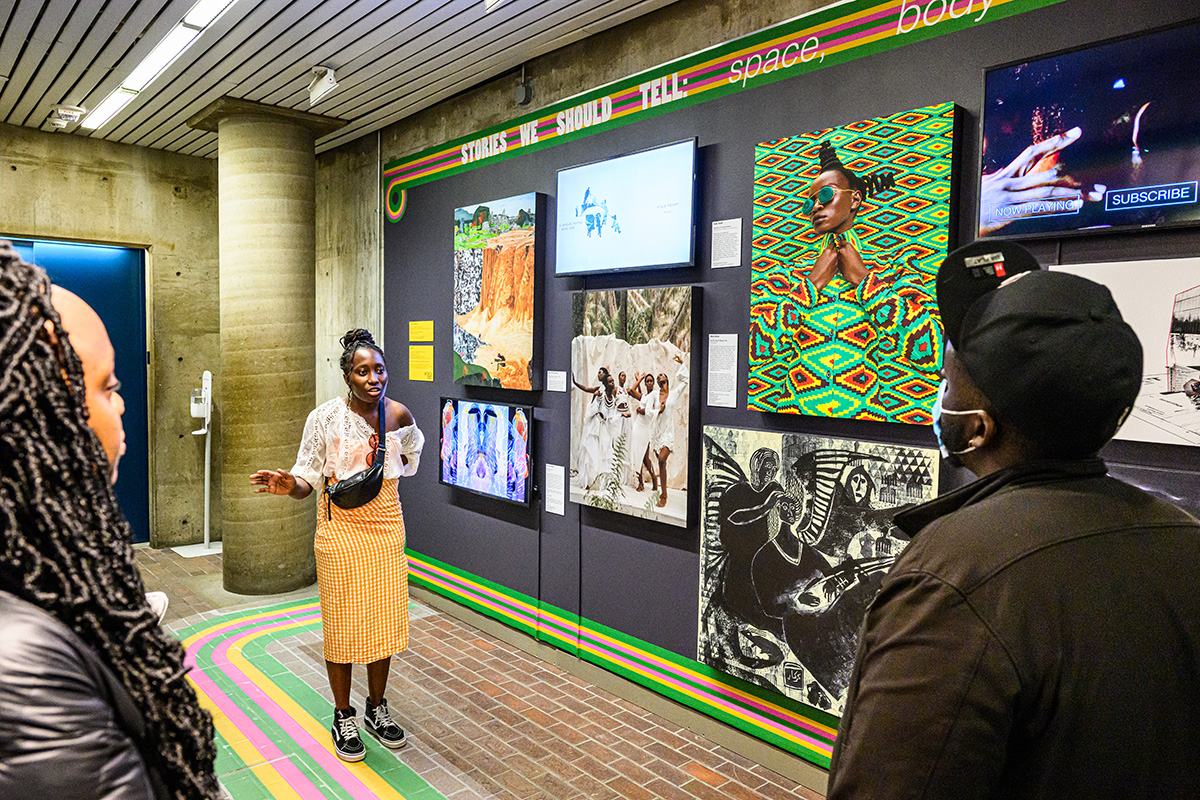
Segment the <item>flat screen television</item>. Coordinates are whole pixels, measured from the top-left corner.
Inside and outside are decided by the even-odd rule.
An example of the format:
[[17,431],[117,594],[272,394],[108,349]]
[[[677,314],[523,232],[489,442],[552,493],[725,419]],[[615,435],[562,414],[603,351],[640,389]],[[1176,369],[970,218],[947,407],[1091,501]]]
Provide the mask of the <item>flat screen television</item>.
[[691,266],[694,262],[694,230],[696,142],[693,138],[614,158],[558,170],[555,275],[560,276],[615,271]]
[[531,407],[447,398],[441,398],[440,482],[446,484],[520,505],[530,504],[531,479],[530,436],[532,413]]
[[981,189],[978,210],[979,235],[1007,238],[1198,224],[1200,220],[1200,68],[1200,23],[1195,22],[1032,60],[986,70],[982,133]]

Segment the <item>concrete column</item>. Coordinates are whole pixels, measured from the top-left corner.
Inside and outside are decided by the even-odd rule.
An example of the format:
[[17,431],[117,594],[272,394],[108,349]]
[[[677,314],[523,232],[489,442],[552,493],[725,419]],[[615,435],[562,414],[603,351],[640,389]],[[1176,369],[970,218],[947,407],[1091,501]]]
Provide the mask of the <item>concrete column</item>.
[[219,511],[222,517],[224,585],[227,591],[246,594],[280,593],[310,585],[315,579],[313,540],[315,525],[315,495],[304,502],[253,492],[247,477],[256,469],[292,468],[306,417],[315,405],[315,138],[341,126],[341,121],[224,97],[188,122],[194,127],[219,132],[220,394],[214,399],[219,418],[221,493]]

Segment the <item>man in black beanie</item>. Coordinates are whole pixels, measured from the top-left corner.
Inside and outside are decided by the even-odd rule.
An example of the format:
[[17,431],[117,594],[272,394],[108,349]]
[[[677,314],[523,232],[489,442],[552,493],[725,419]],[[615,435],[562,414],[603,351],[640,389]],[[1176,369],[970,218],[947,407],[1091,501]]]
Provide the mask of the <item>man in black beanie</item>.
[[946,334],[942,387],[933,420],[943,455],[980,476],[976,482],[896,516],[895,525],[912,540],[889,573],[860,630],[856,664],[832,759],[828,800],[904,798],[1089,798],[1200,798],[1200,523],[1182,511],[1109,477],[1097,453],[1122,424],[1140,390],[1142,347],[1103,286],[1071,274],[1042,271],[1023,247],[987,240],[950,253],[937,275],[937,296]]

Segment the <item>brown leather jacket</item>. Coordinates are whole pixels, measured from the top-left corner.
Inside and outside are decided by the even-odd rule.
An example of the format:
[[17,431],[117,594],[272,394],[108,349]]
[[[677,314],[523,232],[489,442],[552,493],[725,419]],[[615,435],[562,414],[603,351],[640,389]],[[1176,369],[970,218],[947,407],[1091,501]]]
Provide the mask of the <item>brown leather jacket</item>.
[[144,735],[144,721],[125,687],[77,635],[44,610],[0,590],[0,798],[7,800],[55,800],[60,797],[75,800],[154,800],[168,796],[155,774],[148,770],[137,744]]
[[907,798],[990,798],[1124,800],[1131,798],[1200,798],[1200,523],[1179,509],[1106,475],[1102,460],[1033,463],[1005,470],[896,516],[896,525],[915,538],[894,564],[865,618],[847,704],[832,759],[828,800]]

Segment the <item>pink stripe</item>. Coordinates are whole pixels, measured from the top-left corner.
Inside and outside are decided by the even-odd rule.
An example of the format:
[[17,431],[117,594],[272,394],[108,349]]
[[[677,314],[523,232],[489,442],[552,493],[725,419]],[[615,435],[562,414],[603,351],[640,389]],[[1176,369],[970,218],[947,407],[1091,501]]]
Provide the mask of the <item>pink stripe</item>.
[[248,621],[244,618],[236,619],[222,624],[214,628],[188,646],[185,656],[185,664],[190,667],[196,667],[196,655],[206,644],[224,633],[237,628],[245,628],[249,626],[260,626],[264,622],[289,618],[302,613],[310,614],[317,613],[310,609],[299,611],[295,607],[277,612]]
[[290,787],[304,798],[318,800],[325,797],[324,792],[299,770],[293,761],[285,756],[273,742],[265,736],[228,695],[206,674],[200,670],[195,670],[190,677],[199,689],[227,716],[237,729],[254,742],[257,749],[270,761],[272,766],[284,777]]
[[[779,734],[785,737],[795,736],[812,745],[826,755],[831,755],[832,749],[826,742],[815,740],[797,733],[783,726],[758,716],[751,714],[763,727],[774,730]],[[745,710],[725,701],[712,697],[712,702],[728,711],[735,712],[748,713]],[[627,659],[612,654],[606,657],[631,669],[635,670],[641,666]],[[661,680],[679,690],[685,691],[694,688],[676,680],[665,676]]]
[[[748,699],[740,697],[723,685],[705,677],[694,677],[667,661],[665,667],[657,667],[668,670],[682,678],[699,684],[719,694],[748,704],[790,725],[794,725],[821,736],[828,737],[826,733],[798,715],[793,715],[785,710],[771,707],[764,703],[752,698]],[[537,624],[520,612],[510,610],[497,604],[481,599],[475,600],[508,616],[518,617],[531,627],[536,628]],[[452,574],[431,565],[421,564],[438,572],[454,583],[463,585],[465,591],[471,592],[473,588],[468,586]],[[637,658],[642,658],[637,650],[617,642],[615,647]],[[590,638],[606,647],[612,648],[614,645],[604,642],[585,628],[579,628]],[[497,592],[481,585],[480,590],[504,602],[506,598]],[[776,725],[769,720],[753,715],[755,719],[761,719],[764,725],[771,726]],[[430,580],[454,591],[454,587],[436,579]],[[713,702],[720,705],[725,702],[714,697]],[[410,565],[414,563],[410,558]]]
[[[278,725],[317,763],[357,800],[374,800],[378,796],[371,790],[333,754],[329,752],[302,726],[239,669],[226,660],[220,669],[238,685]],[[248,628],[245,633],[264,631],[293,622],[309,622],[321,618],[318,614],[279,621],[275,623]],[[265,734],[253,723],[247,720],[252,730],[239,729],[252,741],[257,742],[259,738],[266,740]],[[217,645],[217,653],[223,658],[234,642],[232,636]],[[238,682],[239,674],[244,679]]]
[[[214,653],[214,665],[239,686],[261,708],[329,774],[357,800],[374,800],[377,796],[369,789],[333,755],[327,751],[301,726],[240,670],[229,663],[226,655],[235,637],[232,633],[218,645]],[[221,698],[213,700],[245,736],[263,753],[282,754],[260,728],[248,718],[230,698],[218,689]],[[319,612],[306,611],[290,617],[286,611],[254,621],[252,625],[244,625],[236,634],[260,632],[295,622],[309,622],[320,619]],[[234,621],[219,628],[198,641],[187,653],[194,663],[193,651],[223,631],[239,627],[240,622]],[[198,671],[203,680],[215,687],[209,677]],[[317,798],[324,797],[322,791],[310,796]]]
[[[750,705],[786,723],[801,727],[820,736],[828,738],[827,733],[798,715],[793,716],[784,710],[772,707],[752,697],[741,697],[723,685],[702,676],[696,677],[689,675],[681,669],[667,662],[664,668],[689,681],[701,684],[722,695]],[[637,650],[617,641],[608,642],[582,626],[579,631],[604,648],[620,650],[636,658],[644,658]],[[715,698],[713,702],[724,703]],[[764,720],[765,723],[772,724],[769,720]]]
[[[518,619],[531,628],[536,630],[538,626],[538,620],[485,599],[476,596],[471,599],[477,603],[493,609],[505,616]],[[424,579],[441,586],[450,591],[456,591],[454,586],[432,575],[422,575]],[[413,569],[414,572],[420,573],[420,569]],[[413,565],[410,559],[410,570]]]
[[[826,47],[850,44],[872,36],[891,27],[896,18],[900,4],[892,2],[875,13],[818,29],[806,36],[824,37],[878,20],[887,20],[887,22],[849,36],[824,42]],[[411,180],[428,174],[432,171],[447,167],[459,148],[454,147],[420,160],[404,164],[384,172],[385,179],[403,173],[403,180]],[[716,61],[695,66],[685,71],[686,78],[710,70],[723,70],[737,61],[745,59],[748,55],[761,54],[777,46],[777,42],[796,36],[800,31],[774,38],[775,44],[765,45],[750,51],[744,50]],[[614,96],[614,111],[623,110],[634,101],[640,103],[640,91],[635,88],[618,91]],[[556,125],[555,115],[539,122],[537,128],[540,134],[543,129]],[[713,78],[694,87],[700,89],[709,86],[714,82],[725,79],[725,74]],[[417,169],[425,165],[432,165],[431,169]],[[509,141],[513,140],[513,134],[508,134]]]

